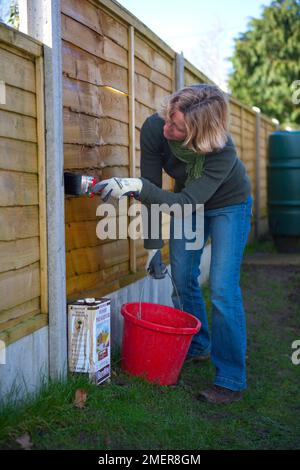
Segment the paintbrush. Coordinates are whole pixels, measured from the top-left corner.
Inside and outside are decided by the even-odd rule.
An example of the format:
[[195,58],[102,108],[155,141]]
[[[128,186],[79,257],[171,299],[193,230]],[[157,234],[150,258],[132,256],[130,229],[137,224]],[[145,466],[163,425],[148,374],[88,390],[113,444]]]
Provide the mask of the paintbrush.
[[84,175],[76,173],[70,172],[64,172],[64,180],[65,194],[70,195],[76,196],[80,196],[84,195],[86,196],[93,197],[95,193],[92,193],[92,189],[95,185],[97,183],[97,179],[93,176]]

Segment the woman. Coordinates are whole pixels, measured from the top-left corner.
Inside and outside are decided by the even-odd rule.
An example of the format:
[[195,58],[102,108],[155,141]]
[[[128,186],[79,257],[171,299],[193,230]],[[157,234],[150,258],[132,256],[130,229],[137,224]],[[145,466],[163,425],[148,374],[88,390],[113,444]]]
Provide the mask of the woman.
[[[111,178],[96,185],[95,191],[102,191],[101,196],[105,201],[109,195],[116,198],[126,195],[132,195],[149,207],[153,204],[178,204],[182,207],[191,203],[194,210],[197,204],[204,204],[204,242],[200,248],[187,250],[185,236],[179,238],[174,236],[174,217],[171,217],[170,232],[170,252],[171,272],[184,310],[198,317],[202,324],[200,332],[194,336],[188,354],[189,359],[202,361],[210,358],[217,369],[213,387],[201,392],[199,398],[215,403],[226,403],[239,400],[242,392],[246,387],[246,324],[241,291],[239,284],[241,262],[251,225],[251,209],[252,205],[251,186],[244,165],[238,157],[234,143],[229,133],[229,111],[226,96],[218,87],[208,84],[199,84],[186,87],[168,97],[160,114],[155,114],[146,119],[141,130],[141,178]],[[210,288],[212,307],[212,329],[209,333],[204,299],[198,281],[200,263],[205,243],[210,236],[211,242]],[[149,252],[147,267],[152,277],[161,278],[166,274],[159,250],[163,245],[162,239],[153,237],[151,233],[144,243]],[[162,190],[162,168],[175,180],[174,192]],[[175,307],[179,307],[177,295],[173,290],[172,299]],[[191,215],[193,230],[196,226],[196,209]]]

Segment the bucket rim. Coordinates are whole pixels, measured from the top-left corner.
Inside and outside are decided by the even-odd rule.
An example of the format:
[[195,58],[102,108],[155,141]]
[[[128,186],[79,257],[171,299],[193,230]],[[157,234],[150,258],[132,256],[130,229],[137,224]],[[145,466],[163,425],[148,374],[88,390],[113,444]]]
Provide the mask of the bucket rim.
[[168,306],[160,304],[148,302],[142,302],[141,304],[160,306],[165,308],[172,309],[189,317],[195,322],[195,327],[175,327],[157,324],[143,319],[139,319],[134,316],[126,310],[126,306],[131,305],[139,305],[141,302],[130,302],[124,303],[121,307],[121,312],[122,316],[136,325],[141,326],[145,328],[163,333],[172,334],[176,334],[193,335],[197,333],[200,329],[202,324],[200,320],[194,316],[187,312]]

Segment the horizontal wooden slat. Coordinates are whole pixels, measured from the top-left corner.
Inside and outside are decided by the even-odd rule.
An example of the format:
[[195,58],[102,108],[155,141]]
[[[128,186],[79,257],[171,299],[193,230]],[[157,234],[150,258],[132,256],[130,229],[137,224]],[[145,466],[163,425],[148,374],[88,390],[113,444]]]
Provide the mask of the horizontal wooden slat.
[[39,237],[34,238],[22,239],[14,241],[5,241],[7,242],[0,241],[0,257],[1,261],[0,268],[0,273],[14,269],[18,269],[33,263],[37,262],[39,259]]
[[130,177],[129,170],[129,168],[124,166],[120,167],[118,166],[115,166],[111,167],[107,167],[103,168],[102,173],[102,178],[104,179],[108,179],[114,177],[118,177],[125,178]]
[[255,147],[256,141],[256,137],[255,133],[249,133],[243,132],[243,144],[246,145]]
[[65,41],[62,41],[62,65],[64,74],[68,75],[69,77],[88,82],[93,84],[111,86],[125,93],[128,93],[128,73],[127,69],[99,58]]
[[38,208],[38,206],[27,206],[22,207],[0,207],[0,240],[5,241],[14,240],[24,238],[34,237],[39,235]]
[[244,146],[252,147],[255,148],[256,140],[256,138],[255,134],[244,134],[243,143]]
[[96,7],[87,1],[77,0],[63,0],[61,3],[61,12],[86,26],[102,35],[103,35],[103,31],[100,24],[100,10]]
[[66,246],[67,252],[74,249],[83,248],[87,246],[95,246],[99,245],[104,242],[97,237],[96,230],[97,225],[98,221],[94,220],[92,221],[88,221],[74,222],[66,224]]
[[0,137],[0,169],[34,173],[37,173],[37,146],[35,143],[25,142],[18,140],[11,139]]
[[32,265],[18,270],[0,274],[0,311],[9,309],[28,301],[40,295],[40,281],[39,262]]
[[[121,265],[117,265],[110,268],[101,273],[93,273],[76,276],[69,280],[68,285],[68,298],[76,298],[84,296],[93,297],[99,297],[107,295],[111,293],[135,282],[143,278],[146,274],[145,267],[147,255],[143,257],[137,257],[137,272],[133,274],[128,274],[129,267],[128,263],[122,263]],[[168,248],[167,243],[162,250],[162,258],[165,263],[169,263]]]
[[244,130],[249,133],[254,134],[255,134],[256,128],[256,124],[255,120],[252,122],[245,120],[243,120],[242,125]]
[[128,49],[128,32],[126,27],[114,18],[87,1],[77,0],[63,0],[61,4],[62,6],[62,12],[100,34],[108,37],[114,40],[118,44],[127,49]]
[[231,135],[233,139],[236,146],[241,145],[241,136],[238,134],[231,132]]
[[104,167],[120,165],[118,166],[128,166],[129,162],[128,147],[116,145],[104,145],[91,147],[75,144],[64,144],[64,153],[65,169],[93,168],[97,168],[100,178]]
[[135,77],[135,94],[136,100],[154,110],[159,109],[165,97],[169,95],[167,91],[151,82],[146,78],[136,74]]
[[156,110],[154,109],[149,108],[149,107],[142,104],[136,101],[135,102],[135,108],[136,126],[139,130],[142,126],[147,117],[148,117],[153,114]]
[[230,115],[230,123],[235,126],[240,127],[241,127],[242,123],[242,122],[241,118],[238,117],[234,115]]
[[171,93],[173,88],[173,84],[172,77],[167,77],[164,75],[151,68],[151,64],[147,64],[143,62],[138,58],[136,56],[135,61],[135,72],[139,75],[140,75],[144,77],[155,84],[156,84],[163,88],[169,93]]
[[[66,223],[74,222],[89,221],[94,221],[103,214],[101,207],[104,204],[99,196],[95,196],[94,198],[82,197],[73,197],[65,199],[65,219]],[[114,205],[114,213],[118,215],[123,215],[127,214],[127,198],[123,198],[122,203]]]
[[62,38],[67,41],[96,56],[127,68],[127,51],[123,48],[115,43],[110,39],[95,32],[74,20],[62,14],[61,20],[62,28]]
[[37,142],[36,127],[36,120],[33,118],[16,114],[2,110],[0,110],[0,137],[6,137],[21,140],[32,142]]
[[[242,132],[241,123],[241,122],[240,118],[236,116],[230,115],[229,120],[229,125],[230,129],[232,127],[234,128],[236,133],[239,134]],[[234,121],[233,123],[233,119],[234,117]]]
[[156,49],[154,45],[151,47],[150,43],[146,42],[138,33],[135,36],[135,55],[142,61],[146,64],[151,64],[151,68],[164,75],[169,78],[172,78],[173,69],[172,66],[172,59],[163,53],[159,53]]
[[74,298],[76,293],[76,298],[81,297],[86,295],[98,293],[96,296],[105,288],[109,289],[105,292],[112,292],[120,288],[120,284],[119,280],[129,272],[129,261],[117,264],[104,270],[93,273],[82,274],[68,279],[67,286],[67,292],[68,298]]
[[174,59],[175,57],[175,53],[170,47],[133,15],[127,10],[118,3],[110,0],[91,0],[89,1],[102,9],[109,12],[109,14],[134,27],[136,31],[137,31],[147,38],[147,40],[154,44],[156,48],[168,56]]
[[230,124],[229,128],[230,132],[234,135],[241,135],[241,127],[239,126],[237,126],[230,122]]
[[184,59],[184,72],[185,74],[189,74],[195,78],[198,83],[203,83],[201,82],[209,83],[213,83],[205,74],[198,69],[190,62],[186,59]]
[[[80,248],[97,246],[106,243],[110,243],[112,240],[99,238],[100,225],[98,225],[100,221],[96,220],[97,221],[91,221],[73,222],[66,225],[66,247],[67,251],[68,251]],[[115,228],[117,238],[119,238],[119,223],[126,228],[128,223],[128,219],[127,215],[122,215],[117,217],[117,221],[115,218],[112,218],[111,222]],[[105,223],[110,223],[110,219],[107,217],[105,217]]]
[[[0,44],[0,62],[1,78],[6,84],[23,89],[35,93],[35,69],[33,61],[20,57],[6,50],[2,49]],[[2,30],[1,26],[0,30]]]
[[63,102],[65,107],[69,107],[70,110],[87,114],[97,117],[108,117],[116,119],[123,122],[128,123],[128,97],[106,88],[72,79],[64,77],[63,82]]
[[[29,320],[37,315],[41,313],[39,306],[37,308],[26,313],[20,314],[18,317],[14,318],[1,322],[1,319],[2,315],[0,315],[0,334],[8,330],[18,325],[22,322],[22,323]],[[27,306],[28,302],[27,301],[26,304],[22,304]],[[12,310],[5,310],[10,312]],[[14,310],[16,309],[11,309]]]
[[253,134],[255,133],[255,123],[250,123],[246,121],[243,121],[242,124],[243,130],[246,132]]
[[202,80],[199,80],[198,77],[186,71],[185,70],[184,77],[184,82],[185,86],[188,86],[197,83],[202,83]]
[[65,222],[67,223],[71,222],[88,221],[88,220],[92,221],[96,220],[96,214],[97,208],[100,203],[100,198],[96,196],[92,199],[84,197],[80,197],[68,198],[65,199]]
[[95,272],[129,260],[129,244],[128,240],[116,240],[94,247],[88,247],[70,251],[72,252],[67,253],[67,278],[80,274]]
[[5,342],[6,346],[28,335],[33,333],[43,327],[48,325],[48,314],[38,314],[31,318],[19,323],[15,326],[0,333],[0,339]]
[[256,155],[255,141],[253,141],[247,140],[249,141],[245,141],[244,140],[242,149],[243,153],[243,157],[246,159],[253,159],[253,161],[255,161]]
[[246,112],[252,114],[254,117],[256,113],[255,112],[251,107],[239,101],[239,100],[232,96],[230,96],[230,104],[235,104],[241,108],[242,110],[243,108],[243,112]]
[[231,115],[234,115],[239,118],[241,117],[241,107],[234,103],[229,100],[229,104],[230,112]]
[[248,109],[244,109],[243,112],[243,120],[244,120],[251,123],[255,123],[256,119],[257,113],[254,112],[249,110]]
[[39,308],[35,310],[30,312],[19,317],[2,323],[0,321],[0,335],[1,333],[5,334],[5,332],[15,327],[21,323],[22,321],[22,323],[29,320],[35,316],[41,313]]
[[16,172],[0,171],[0,206],[7,206],[34,205],[38,204],[38,184],[37,175],[28,173],[20,173]]
[[21,316],[23,318],[26,316],[31,315],[34,311],[34,315],[40,312],[40,297],[37,297],[26,302],[20,305],[18,305],[11,309],[5,310],[0,312],[0,329],[2,330],[4,329],[3,325],[7,322],[16,322],[20,321]]
[[128,125],[119,121],[108,118],[97,118],[77,113],[71,112],[67,109],[64,109],[64,139],[65,143],[74,143],[98,145],[109,144],[128,145],[129,136],[128,133]]
[[37,41],[18,31],[17,35],[16,30],[1,23],[0,34],[0,41],[1,41],[15,47],[20,50],[24,50],[26,53],[30,53],[34,56],[38,57],[42,55],[42,45]]
[[35,94],[30,92],[25,91],[18,88],[13,87],[6,84],[5,88],[6,98],[5,104],[0,104],[0,109],[6,110],[33,117],[36,117],[36,105]]

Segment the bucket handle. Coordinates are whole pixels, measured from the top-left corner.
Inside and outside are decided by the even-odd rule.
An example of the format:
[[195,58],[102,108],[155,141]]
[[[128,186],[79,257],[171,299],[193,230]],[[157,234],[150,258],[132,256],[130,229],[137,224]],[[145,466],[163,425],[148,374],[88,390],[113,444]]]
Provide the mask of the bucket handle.
[[[183,310],[183,306],[181,302],[179,294],[175,283],[172,276],[169,272],[167,268],[166,267],[166,272],[169,277],[170,278],[177,296],[179,303],[179,308],[182,312]],[[142,307],[141,309],[142,298],[144,291],[145,283],[143,283],[143,284],[140,295],[139,302],[139,309],[137,317],[138,320],[141,320],[142,316]],[[146,276],[152,279],[153,279],[149,274]]]

